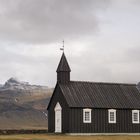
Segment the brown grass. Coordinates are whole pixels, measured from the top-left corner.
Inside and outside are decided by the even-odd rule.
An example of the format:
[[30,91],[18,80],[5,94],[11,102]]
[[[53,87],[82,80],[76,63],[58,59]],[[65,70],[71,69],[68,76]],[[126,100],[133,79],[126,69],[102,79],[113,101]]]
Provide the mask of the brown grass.
[[33,134],[35,135],[31,134],[26,134],[24,135],[5,135],[7,136],[2,135],[0,136],[0,140],[140,140],[140,136],[75,136],[61,135],[57,135],[41,134]]

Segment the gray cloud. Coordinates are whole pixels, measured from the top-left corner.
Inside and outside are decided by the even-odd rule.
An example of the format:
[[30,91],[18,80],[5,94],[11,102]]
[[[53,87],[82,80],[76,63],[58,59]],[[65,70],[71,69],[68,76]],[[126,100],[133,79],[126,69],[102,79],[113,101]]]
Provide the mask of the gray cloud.
[[101,1],[95,0],[59,0],[23,0],[0,0],[1,7],[0,16],[0,39],[2,40],[15,41],[34,44],[32,43],[46,43],[61,40],[64,38],[71,38],[69,39],[78,38],[82,36],[83,36],[92,34],[98,30],[98,19],[95,14],[97,9],[104,9],[108,6],[109,0],[99,0]]
[[[25,81],[29,81],[31,83],[45,85],[51,85],[54,83],[55,75],[55,71],[57,63],[58,63],[56,57],[49,55],[46,54],[46,56],[37,56],[35,52],[29,52],[27,51],[33,50],[34,46],[28,46],[28,48],[22,49],[22,47],[15,46],[9,45],[11,46],[7,46],[3,44],[3,47],[0,47],[0,71],[1,79],[0,83],[5,82],[8,78],[13,77],[17,77],[17,78]],[[40,50],[42,48],[40,47],[36,50]],[[24,49],[25,53],[23,51]],[[54,71],[51,70],[53,69]],[[54,62],[54,66],[53,64]],[[51,74],[52,73],[54,74]]]
[[27,81],[36,84],[49,85],[53,86],[56,81],[56,75],[55,71],[61,56],[59,49],[62,45],[61,41],[65,38],[65,52],[72,70],[71,76],[73,80],[103,81],[114,82],[139,82],[140,72],[140,47],[139,34],[140,36],[139,0],[99,0],[25,0],[0,0],[0,68],[1,82],[6,81],[10,76],[16,77],[23,81]]

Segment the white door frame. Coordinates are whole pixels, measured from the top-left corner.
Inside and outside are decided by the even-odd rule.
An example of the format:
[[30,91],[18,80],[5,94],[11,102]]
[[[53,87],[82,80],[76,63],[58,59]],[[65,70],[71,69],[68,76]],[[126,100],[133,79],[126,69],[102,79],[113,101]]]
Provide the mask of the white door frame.
[[57,103],[54,110],[55,112],[55,133],[61,133],[62,131],[62,109],[60,104],[59,103],[58,101]]

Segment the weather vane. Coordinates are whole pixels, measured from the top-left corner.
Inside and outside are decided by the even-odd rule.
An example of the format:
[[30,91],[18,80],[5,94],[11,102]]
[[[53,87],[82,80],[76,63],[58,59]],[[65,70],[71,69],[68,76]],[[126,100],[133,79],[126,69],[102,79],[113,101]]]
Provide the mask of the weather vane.
[[64,39],[63,41],[63,45],[62,48],[59,49],[62,50],[64,53]]

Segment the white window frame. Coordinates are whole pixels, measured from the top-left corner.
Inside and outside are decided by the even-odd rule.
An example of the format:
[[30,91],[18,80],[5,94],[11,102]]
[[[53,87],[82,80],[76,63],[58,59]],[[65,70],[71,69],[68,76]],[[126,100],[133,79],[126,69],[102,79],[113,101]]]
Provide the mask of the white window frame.
[[[140,111],[138,110],[132,110],[132,123],[135,124],[139,124],[140,122],[140,117],[139,113]],[[136,122],[134,119],[134,113],[137,113],[138,120]]]
[[[111,123],[116,123],[116,110],[114,109],[109,109],[108,112],[108,122]],[[112,122],[110,113],[114,113],[114,120]]]
[[[91,123],[91,113],[92,109],[86,108],[87,109],[83,109],[83,123]],[[85,120],[85,113],[88,112],[89,112],[89,120]]]

